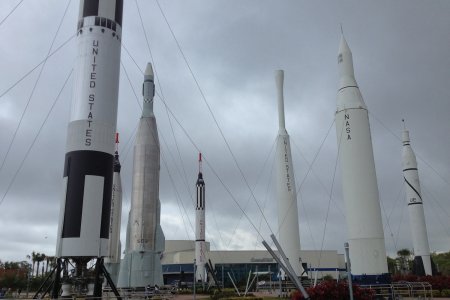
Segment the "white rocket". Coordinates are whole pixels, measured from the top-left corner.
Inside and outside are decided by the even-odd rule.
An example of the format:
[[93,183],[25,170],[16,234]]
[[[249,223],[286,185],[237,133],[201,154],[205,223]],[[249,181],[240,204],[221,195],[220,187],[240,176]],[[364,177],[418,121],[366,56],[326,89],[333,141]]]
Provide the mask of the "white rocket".
[[427,234],[421,191],[420,187],[416,157],[410,145],[409,131],[404,130],[403,135],[403,144],[402,159],[403,171],[410,222],[410,226],[412,235],[414,252],[414,273],[421,276],[428,275],[433,275],[433,270]]
[[134,147],[134,156],[131,203],[127,232],[127,243],[124,258],[121,263],[118,286],[122,288],[132,288],[159,285],[163,284],[161,257],[165,247],[165,238],[160,225],[159,175],[160,171],[160,149],[156,121],[153,109],[153,100],[155,91],[154,78],[152,67],[148,62],[144,75],[143,92],[143,109]]
[[197,193],[196,212],[196,236],[195,247],[196,269],[195,278],[196,276],[196,282],[206,282],[206,278],[207,279],[205,266],[206,264],[206,253],[205,230],[205,183],[203,178],[202,169],[202,157],[200,152],[199,155],[199,169],[198,178],[196,184]]
[[114,146],[114,135],[116,131],[120,64],[123,0],[81,0],[77,32],[77,55],[75,66],[74,84],[70,120],[68,127],[64,173],[63,177],[64,195],[61,206],[56,253],[56,257],[76,257],[81,258],[104,257],[108,255],[109,224],[113,178]]
[[342,172],[343,195],[346,208],[346,216],[348,231],[350,258],[352,269],[352,274],[355,280],[366,283],[389,281],[388,272],[381,213],[372,144],[367,107],[364,102],[354,76],[352,54],[344,37],[342,36],[339,49],[338,62],[340,78],[335,119],[339,154]]
[[122,188],[120,172],[121,168],[118,151],[119,137],[118,133],[116,133],[116,147],[113,170],[114,171],[111,204],[110,222],[109,233],[109,255],[104,260],[104,264],[110,275],[113,281],[117,286],[118,272],[119,274],[121,255],[120,230],[122,206]]
[[278,99],[279,129],[277,140],[276,155],[276,174],[278,205],[278,221],[279,241],[297,276],[301,275],[303,271],[300,261],[300,244],[299,227],[297,203],[297,192],[295,182],[291,152],[290,143],[290,139],[285,127],[284,102],[283,90],[284,74],[284,70],[278,70],[275,75]]

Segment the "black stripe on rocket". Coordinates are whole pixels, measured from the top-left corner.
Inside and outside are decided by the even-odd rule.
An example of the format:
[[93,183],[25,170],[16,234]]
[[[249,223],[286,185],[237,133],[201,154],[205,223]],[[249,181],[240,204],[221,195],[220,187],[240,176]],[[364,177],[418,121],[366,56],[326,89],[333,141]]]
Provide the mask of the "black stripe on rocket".
[[203,178],[202,173],[199,173],[197,183],[196,182],[197,188],[197,210],[199,209],[203,209],[205,208],[205,204],[204,200],[205,196],[205,184]]
[[422,203],[422,199],[420,194],[418,192],[408,180],[404,177],[404,179],[407,184],[416,194],[420,200],[420,203]]
[[[83,7],[83,19],[84,17],[93,16],[99,16],[99,0],[84,0]],[[115,5],[115,12],[114,21],[120,25],[122,26],[123,10],[123,0],[116,0]]]
[[109,238],[109,221],[112,192],[113,174],[113,165],[114,157],[107,153],[96,151],[73,151],[67,153],[65,158],[64,177],[68,177],[67,182],[66,198],[62,234],[62,238],[76,238],[80,237],[81,231],[85,177],[87,175],[91,175],[104,177],[104,181],[102,207],[100,238]]

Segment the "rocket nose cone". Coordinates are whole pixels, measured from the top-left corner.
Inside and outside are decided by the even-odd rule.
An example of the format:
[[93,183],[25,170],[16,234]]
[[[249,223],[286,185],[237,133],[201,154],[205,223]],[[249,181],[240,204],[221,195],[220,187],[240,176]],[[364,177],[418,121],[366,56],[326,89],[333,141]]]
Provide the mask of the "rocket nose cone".
[[146,67],[144,75],[147,76],[152,76],[154,75],[152,65],[151,63],[148,63]]
[[346,52],[351,53],[351,51],[348,45],[344,36],[342,34],[339,48],[339,54],[344,53]]
[[404,131],[403,131],[402,135],[402,139],[403,143],[409,143],[410,141],[409,132],[410,131],[406,130]]

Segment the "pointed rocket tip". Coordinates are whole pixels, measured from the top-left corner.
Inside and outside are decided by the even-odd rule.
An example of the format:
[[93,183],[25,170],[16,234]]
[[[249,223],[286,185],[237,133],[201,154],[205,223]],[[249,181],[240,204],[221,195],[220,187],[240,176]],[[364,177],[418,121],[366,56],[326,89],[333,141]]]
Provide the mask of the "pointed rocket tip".
[[152,76],[154,75],[152,65],[151,63],[148,63],[146,67],[144,75],[147,76]]
[[347,43],[343,33],[342,32],[341,39],[339,49],[339,53],[350,52],[351,54],[351,51]]

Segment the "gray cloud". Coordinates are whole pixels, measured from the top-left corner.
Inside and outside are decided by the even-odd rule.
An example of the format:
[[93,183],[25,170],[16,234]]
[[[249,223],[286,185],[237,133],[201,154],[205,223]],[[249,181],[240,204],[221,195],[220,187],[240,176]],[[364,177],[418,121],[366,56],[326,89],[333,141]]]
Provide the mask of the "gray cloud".
[[[449,251],[448,201],[449,167],[448,118],[450,90],[447,82],[450,75],[448,2],[444,1],[423,2],[419,1],[277,1],[159,1],[221,129],[272,230],[276,233],[277,219],[272,169],[274,153],[272,148],[277,132],[277,114],[274,69],[285,69],[285,101],[287,129],[290,134],[298,188],[320,147],[320,151],[300,190],[299,203],[301,241],[303,249],[320,249],[328,204],[332,196],[323,248],[342,251],[346,236],[345,210],[341,194],[340,166],[334,175],[337,152],[335,127],[326,135],[334,119],[337,79],[336,59],[341,23],[353,53],[356,76],[369,110],[380,196],[384,210],[383,215],[387,250],[391,254],[404,247],[412,248],[401,175],[401,143],[395,136],[401,136],[401,119],[405,117],[418,158],[431,248],[435,251]],[[161,175],[162,226],[167,239],[194,238],[185,211],[193,223],[194,215],[192,200],[197,172],[197,151],[183,131],[188,134],[205,156],[204,171],[207,188],[207,237],[215,249],[253,249],[260,246],[260,240],[249,220],[268,238],[270,231],[260,212],[191,76],[155,1],[138,1],[155,63],[158,80],[157,90],[184,129],[169,114],[171,125],[161,98],[156,97],[155,106],[163,157]],[[66,129],[70,107],[72,85],[70,80],[16,180],[0,206],[0,259],[21,260],[32,251],[54,254],[60,201]],[[30,0],[23,3],[0,27],[0,94],[44,58],[68,1]],[[77,45],[73,40],[48,60],[9,157],[0,173],[0,196],[4,192],[73,65]],[[132,87],[140,100],[142,75],[126,52],[122,49],[122,63],[131,80],[131,87],[122,68],[120,84],[118,128],[121,134],[122,179],[124,186],[122,237],[123,243],[130,200],[132,157],[132,137],[140,112]],[[0,159],[4,157],[17,124],[38,74],[37,70],[0,99]],[[142,71],[150,57],[134,1],[125,1],[123,42]],[[60,45],[74,33],[78,12],[78,1],[72,1],[56,43]],[[12,9],[18,1],[6,0],[0,2],[0,20]],[[235,200],[245,211],[249,219],[243,216]]]

